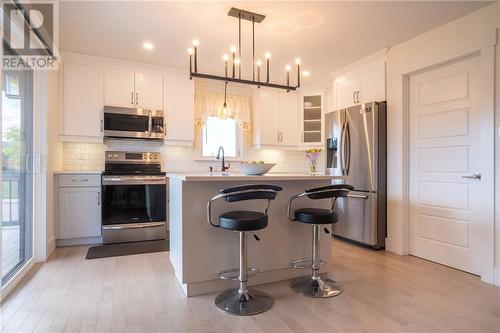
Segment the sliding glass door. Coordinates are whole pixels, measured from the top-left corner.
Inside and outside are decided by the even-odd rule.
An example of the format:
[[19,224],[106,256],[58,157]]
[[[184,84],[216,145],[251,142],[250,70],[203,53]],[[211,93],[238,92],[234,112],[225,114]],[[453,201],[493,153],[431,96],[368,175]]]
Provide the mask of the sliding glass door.
[[2,174],[1,195],[2,205],[1,236],[2,241],[1,262],[1,283],[3,287],[33,256],[33,186],[34,182],[33,161],[33,151],[34,145],[33,134],[34,130],[33,89],[33,71],[9,71],[3,70],[2,75],[2,120],[1,132],[2,144],[1,148],[2,158]]

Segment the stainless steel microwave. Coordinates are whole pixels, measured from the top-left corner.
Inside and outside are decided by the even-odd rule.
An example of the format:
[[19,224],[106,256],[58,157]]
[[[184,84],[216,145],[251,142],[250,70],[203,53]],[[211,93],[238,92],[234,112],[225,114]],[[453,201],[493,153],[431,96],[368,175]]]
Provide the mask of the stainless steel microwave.
[[165,135],[164,124],[164,113],[160,110],[151,110],[136,108],[115,107],[109,106],[104,106],[104,138],[122,138],[131,139],[154,140],[158,141],[163,140]]

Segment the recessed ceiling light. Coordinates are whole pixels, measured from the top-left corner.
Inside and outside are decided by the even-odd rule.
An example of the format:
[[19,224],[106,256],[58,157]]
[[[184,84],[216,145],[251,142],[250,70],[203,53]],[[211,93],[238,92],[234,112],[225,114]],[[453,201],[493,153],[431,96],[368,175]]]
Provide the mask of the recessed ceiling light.
[[302,71],[302,76],[307,77],[311,76],[310,75],[310,71],[306,70]]
[[147,50],[150,50],[154,49],[154,45],[150,42],[147,41],[143,43],[143,47]]

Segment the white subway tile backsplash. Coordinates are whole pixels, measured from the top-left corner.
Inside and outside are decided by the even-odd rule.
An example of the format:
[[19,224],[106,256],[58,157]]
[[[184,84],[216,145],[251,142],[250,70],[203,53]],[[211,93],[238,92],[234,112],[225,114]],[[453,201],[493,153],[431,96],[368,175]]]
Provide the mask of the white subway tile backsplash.
[[[213,166],[217,171],[220,166],[220,162],[208,161],[199,161],[199,156],[197,150],[191,147],[185,147],[167,146],[157,143],[146,143],[134,141],[108,141],[104,144],[92,143],[63,143],[63,169],[69,171],[99,171],[104,169],[105,151],[109,150],[126,151],[156,151],[161,152],[164,160],[164,171],[169,172],[179,172],[208,171],[210,166]],[[291,151],[285,151],[270,149],[254,150],[256,149],[247,149],[244,159],[249,161],[256,160],[261,160],[278,164],[271,171],[278,172],[309,172],[309,163],[305,156],[305,150]],[[324,154],[322,154],[317,163],[318,171],[322,171],[324,163]]]

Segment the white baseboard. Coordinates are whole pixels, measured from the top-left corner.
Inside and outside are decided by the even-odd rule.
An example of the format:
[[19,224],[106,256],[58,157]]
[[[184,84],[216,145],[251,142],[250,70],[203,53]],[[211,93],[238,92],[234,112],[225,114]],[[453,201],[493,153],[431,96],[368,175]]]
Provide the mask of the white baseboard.
[[56,243],[55,236],[52,236],[47,243],[46,252],[46,258],[47,260],[55,249],[56,247]]
[[90,245],[102,244],[102,237],[86,237],[88,238],[83,238],[63,239],[57,239],[56,242],[56,247],[67,246]]
[[497,286],[500,286],[500,267],[495,267],[494,270],[494,279],[493,284]]
[[389,252],[394,252],[393,244],[392,243],[392,239],[388,238],[386,238],[385,241],[385,250]]

